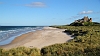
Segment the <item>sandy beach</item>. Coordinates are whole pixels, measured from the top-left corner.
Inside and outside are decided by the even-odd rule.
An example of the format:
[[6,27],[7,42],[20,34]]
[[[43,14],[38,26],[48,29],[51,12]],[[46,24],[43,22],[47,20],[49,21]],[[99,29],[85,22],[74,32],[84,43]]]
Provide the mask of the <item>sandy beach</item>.
[[31,48],[35,47],[41,49],[43,47],[54,44],[59,43],[63,43],[73,38],[70,37],[70,36],[63,32],[65,29],[60,29],[49,27],[44,27],[43,30],[38,30],[34,32],[27,33],[15,38],[11,43],[6,45],[0,46],[2,48],[4,48],[8,49],[18,47],[23,46]]

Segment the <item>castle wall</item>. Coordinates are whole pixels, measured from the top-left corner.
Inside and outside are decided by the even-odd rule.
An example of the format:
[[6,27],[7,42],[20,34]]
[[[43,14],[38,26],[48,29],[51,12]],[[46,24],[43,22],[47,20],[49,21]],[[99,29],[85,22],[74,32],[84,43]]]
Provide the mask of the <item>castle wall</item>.
[[89,19],[88,16],[85,16],[84,18],[74,21],[77,22],[92,22],[92,18]]

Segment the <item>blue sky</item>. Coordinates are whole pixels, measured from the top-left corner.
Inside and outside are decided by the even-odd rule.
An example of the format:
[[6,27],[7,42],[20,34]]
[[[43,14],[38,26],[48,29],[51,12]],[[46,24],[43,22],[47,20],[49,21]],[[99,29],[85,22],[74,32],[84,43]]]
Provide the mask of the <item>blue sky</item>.
[[36,26],[47,25],[62,25],[69,24],[75,20],[83,18],[84,16],[88,16],[90,19],[90,17],[93,18],[93,21],[100,22],[100,0],[0,0],[0,25],[11,26],[34,26],[38,25]]

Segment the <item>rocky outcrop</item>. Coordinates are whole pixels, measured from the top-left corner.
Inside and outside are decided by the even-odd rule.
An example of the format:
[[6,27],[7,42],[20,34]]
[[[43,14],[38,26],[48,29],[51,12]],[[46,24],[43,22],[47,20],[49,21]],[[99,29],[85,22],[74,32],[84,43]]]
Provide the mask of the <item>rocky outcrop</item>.
[[75,23],[79,23],[88,22],[92,22],[92,18],[89,19],[88,16],[85,16],[84,18],[77,20],[75,20]]

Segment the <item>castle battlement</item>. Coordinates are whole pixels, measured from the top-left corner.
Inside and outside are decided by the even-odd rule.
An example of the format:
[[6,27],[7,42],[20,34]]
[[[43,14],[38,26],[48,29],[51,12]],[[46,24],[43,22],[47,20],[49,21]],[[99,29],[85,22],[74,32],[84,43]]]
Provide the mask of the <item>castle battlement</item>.
[[88,16],[84,16],[82,19],[76,20],[75,19],[76,24],[78,22],[82,23],[85,22],[92,22],[92,18],[89,19]]

